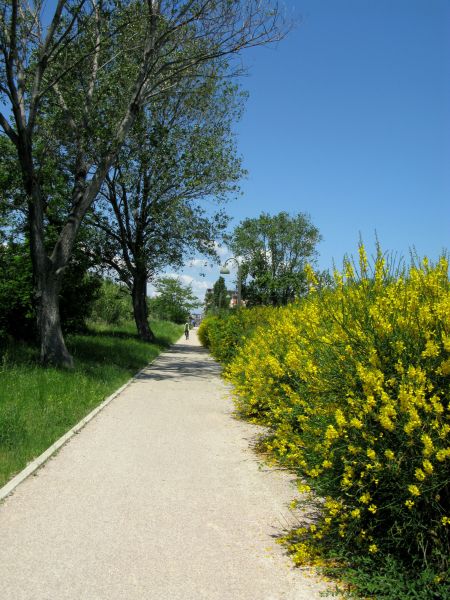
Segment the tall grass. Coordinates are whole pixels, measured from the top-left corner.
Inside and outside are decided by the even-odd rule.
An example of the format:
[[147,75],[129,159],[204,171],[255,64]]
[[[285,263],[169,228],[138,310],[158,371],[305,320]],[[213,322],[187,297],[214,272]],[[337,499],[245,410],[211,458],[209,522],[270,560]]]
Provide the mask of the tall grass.
[[168,322],[152,322],[152,328],[157,337],[157,343],[149,344],[141,341],[136,337],[134,325],[128,324],[121,326],[91,325],[88,334],[68,336],[67,345],[75,360],[75,367],[72,371],[40,367],[36,349],[22,343],[11,343],[4,347],[0,359],[0,486],[4,485],[12,476],[26,466],[29,461],[40,454],[140,369],[182,335],[182,327]]

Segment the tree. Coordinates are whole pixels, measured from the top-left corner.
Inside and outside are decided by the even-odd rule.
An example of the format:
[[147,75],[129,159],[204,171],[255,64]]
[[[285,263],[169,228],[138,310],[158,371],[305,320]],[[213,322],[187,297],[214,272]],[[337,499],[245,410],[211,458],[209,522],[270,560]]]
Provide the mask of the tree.
[[[21,183],[20,169],[14,147],[7,138],[0,137],[0,333],[11,335],[15,338],[36,341],[36,302],[33,292],[33,277],[29,238],[26,217],[26,200]],[[91,263],[89,258],[77,243],[63,277],[60,294],[62,328],[64,332],[84,330],[86,321],[100,285],[100,279],[90,272]],[[52,199],[52,210],[48,212],[48,233],[46,245],[54,243],[54,232],[57,228],[61,218],[59,206],[67,191],[67,182],[54,177],[52,157],[38,156],[42,170],[46,168],[47,174],[44,189],[47,197]],[[88,245],[89,232],[84,226],[79,235],[79,240]]]
[[172,321],[176,323],[183,323],[189,320],[190,315],[193,310],[201,306],[201,303],[193,293],[191,284],[187,285],[183,285],[179,278],[175,279],[170,277],[160,277],[155,284],[156,289],[158,296],[149,300],[150,312],[161,319]]
[[237,191],[236,183],[243,173],[237,155],[231,125],[240,116],[241,98],[238,88],[219,76],[227,67],[216,60],[203,69],[195,86],[181,84],[175,88],[161,101],[153,101],[136,122],[129,140],[125,144],[111,173],[107,175],[93,214],[90,219],[100,231],[96,247],[99,253],[98,263],[115,270],[119,278],[129,289],[132,297],[134,317],[140,338],[152,342],[154,337],[148,323],[146,295],[147,282],[166,266],[181,267],[188,251],[216,257],[216,250],[213,241],[223,233],[228,220],[218,208],[215,214],[206,215],[201,203],[204,197],[213,198],[219,206],[228,194]]
[[[195,79],[196,67],[218,57],[235,54],[247,47],[265,43],[279,37],[279,17],[276,6],[256,0],[218,2],[214,0],[150,0],[144,3],[133,0],[91,0],[57,0],[50,18],[41,0],[2,0],[0,7],[0,101],[7,109],[0,112],[0,126],[16,148],[27,202],[27,218],[36,293],[42,362],[72,367],[73,361],[67,350],[61,330],[58,298],[63,274],[72,253],[81,223],[96,197],[121,148],[143,107],[154,97],[163,96],[174,83],[184,78]],[[47,215],[48,206],[36,161],[36,137],[44,128],[59,152],[62,168],[70,173],[71,192],[66,201],[65,219],[51,248],[46,249]],[[52,114],[55,127],[45,126],[47,114]],[[179,51],[182,40],[191,51]]]
[[318,229],[312,224],[308,215],[301,213],[291,217],[285,211],[273,216],[263,213],[258,218],[246,219],[239,224],[228,239],[228,244],[234,254],[241,257],[241,273],[243,284],[243,294],[248,305],[262,304],[283,305],[305,294],[307,290],[304,269],[306,262],[314,261],[317,253],[316,247],[321,238]]
[[223,277],[219,277],[219,278],[215,283],[213,287],[213,295],[212,299],[213,303],[213,307],[220,310],[221,309],[228,308],[230,300],[229,296],[229,292],[227,291],[225,281]]
[[115,325],[121,324],[130,320],[132,316],[132,309],[130,296],[125,286],[121,286],[109,279],[103,279],[101,285],[98,295],[92,307],[91,318],[95,321]]
[[204,301],[205,312],[212,313],[219,313],[223,311],[228,311],[230,307],[230,303],[233,292],[229,290],[227,290],[225,280],[221,275],[218,280],[214,283],[213,288],[206,291]]

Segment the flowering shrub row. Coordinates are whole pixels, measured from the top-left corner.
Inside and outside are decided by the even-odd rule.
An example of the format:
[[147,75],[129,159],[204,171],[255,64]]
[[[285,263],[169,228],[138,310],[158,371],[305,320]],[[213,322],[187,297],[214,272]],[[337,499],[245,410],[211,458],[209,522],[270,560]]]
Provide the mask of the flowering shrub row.
[[[285,308],[264,309],[262,313],[245,310],[238,316],[240,331],[253,330],[253,335],[236,337],[216,333],[218,329],[227,330],[227,323],[204,324],[217,357],[227,357],[226,377],[234,384],[237,408],[243,416],[272,429],[265,447],[301,477],[300,490],[313,498],[322,497],[321,516],[290,534],[290,549],[297,563],[309,562],[322,550],[339,547],[374,555],[381,552],[406,559],[412,564],[431,565],[444,577],[448,569],[450,517],[450,427],[449,390],[450,360],[450,293],[447,261],[443,258],[433,267],[426,260],[393,277],[380,253],[373,269],[369,269],[365,252],[361,246],[358,268],[346,260],[343,273],[334,272],[334,285],[327,289],[315,290],[314,273],[310,272],[311,292],[305,300]],[[231,338],[234,348],[226,347]]]
[[269,308],[265,307],[258,307],[251,310],[235,310],[231,313],[219,316],[214,315],[208,316],[203,320],[199,328],[198,333],[199,339],[203,346],[209,348],[214,358],[227,365],[234,357],[239,349],[245,342],[248,337],[251,336],[255,329],[267,323],[271,312]]

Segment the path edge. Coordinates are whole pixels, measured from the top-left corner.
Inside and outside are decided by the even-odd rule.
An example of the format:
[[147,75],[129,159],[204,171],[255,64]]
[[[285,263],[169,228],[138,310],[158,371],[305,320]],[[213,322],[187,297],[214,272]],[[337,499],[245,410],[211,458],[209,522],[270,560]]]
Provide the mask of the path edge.
[[142,374],[155,360],[178,344],[182,338],[176,342],[171,344],[167,350],[159,354],[150,362],[141,369],[124,384],[104,400],[73,427],[62,436],[40,455],[34,459],[21,471],[16,475],[2,487],[0,489],[0,503],[8,496],[26,479],[36,471],[53,455],[83,428],[100,412],[118,396]]

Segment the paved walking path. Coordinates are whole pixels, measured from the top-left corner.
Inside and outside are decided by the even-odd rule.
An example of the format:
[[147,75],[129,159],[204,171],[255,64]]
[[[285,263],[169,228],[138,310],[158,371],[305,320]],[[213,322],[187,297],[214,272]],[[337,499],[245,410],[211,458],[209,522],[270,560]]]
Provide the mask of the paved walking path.
[[295,493],[288,474],[261,467],[249,446],[256,427],[232,419],[232,404],[219,374],[219,367],[199,345],[194,333],[188,342],[182,341],[160,357],[32,477],[28,478],[0,506],[0,596],[2,600],[304,600],[319,598],[325,586],[302,571],[293,569],[274,538],[292,517],[286,505]]

